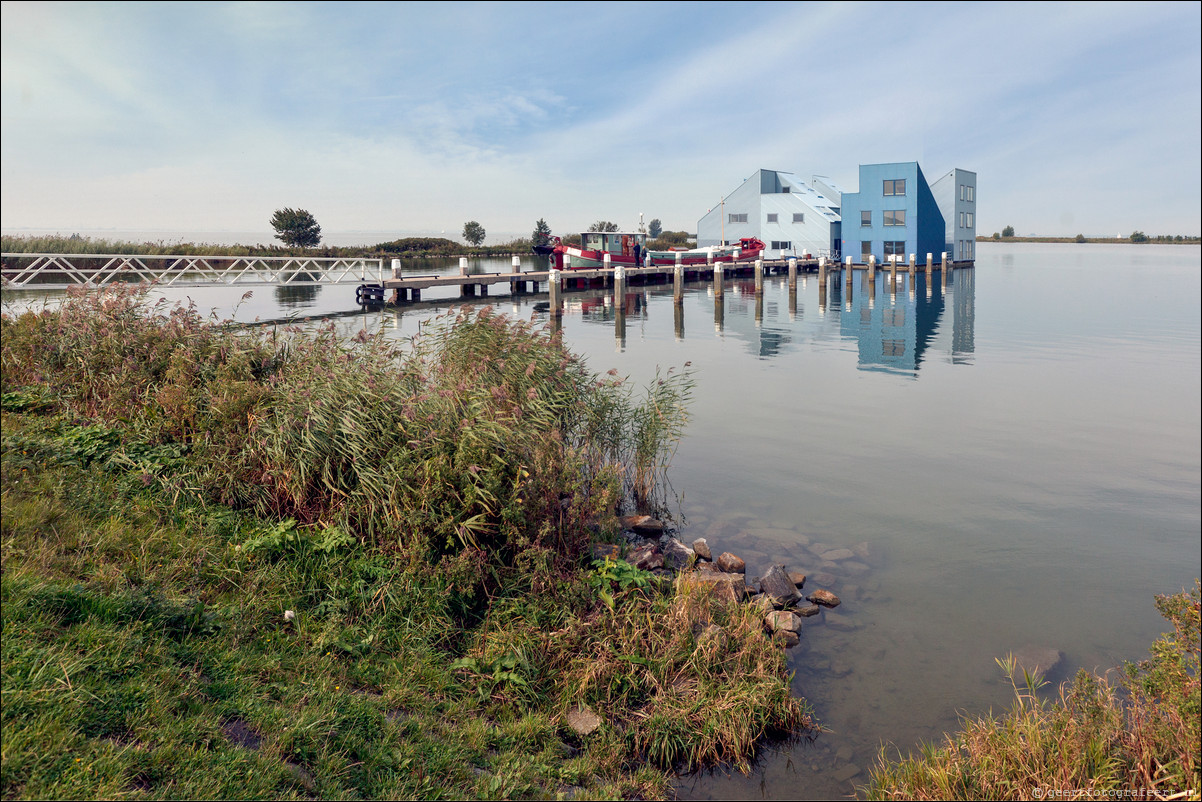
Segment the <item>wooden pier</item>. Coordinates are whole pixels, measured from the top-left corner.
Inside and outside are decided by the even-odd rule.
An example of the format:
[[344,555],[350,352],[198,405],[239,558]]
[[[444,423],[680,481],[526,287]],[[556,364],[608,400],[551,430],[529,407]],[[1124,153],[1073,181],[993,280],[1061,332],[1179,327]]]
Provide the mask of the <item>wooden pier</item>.
[[[430,289],[459,287],[461,297],[487,296],[491,286],[507,284],[512,295],[545,291],[550,297],[553,314],[562,307],[561,295],[569,291],[637,285],[673,283],[675,299],[682,300],[684,282],[702,280],[713,281],[716,295],[722,295],[726,278],[754,276],[757,290],[762,286],[764,276],[788,274],[790,283],[796,283],[797,272],[816,272],[822,280],[828,272],[867,270],[873,275],[876,265],[872,259],[866,264],[829,262],[824,258],[741,261],[691,265],[664,265],[567,270],[521,271],[516,256],[513,272],[467,273],[467,259],[461,259],[461,273],[457,275],[404,275],[397,259],[393,263],[394,277],[377,284],[361,286],[356,295],[360,304],[402,303],[420,301],[422,291]],[[953,269],[973,266],[972,262],[954,263],[945,259],[933,266],[929,257],[924,267],[928,274],[934,266],[946,273]],[[912,258],[903,268],[913,273],[916,267]],[[897,263],[890,265],[896,276]]]

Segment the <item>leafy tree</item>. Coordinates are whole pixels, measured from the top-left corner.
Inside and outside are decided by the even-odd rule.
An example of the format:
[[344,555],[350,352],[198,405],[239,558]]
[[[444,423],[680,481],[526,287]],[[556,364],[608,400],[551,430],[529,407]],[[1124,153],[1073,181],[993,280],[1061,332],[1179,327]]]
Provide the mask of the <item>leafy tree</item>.
[[996,232],[991,237],[995,240],[999,240],[1001,237],[1000,233]]
[[541,246],[549,243],[551,236],[551,229],[544,219],[540,218],[537,222],[531,238],[533,246]]
[[485,229],[477,222],[473,220],[465,223],[463,230],[463,238],[470,244],[477,247],[483,243],[486,235]]
[[276,233],[275,237],[280,240],[286,245],[296,247],[311,247],[319,245],[321,241],[321,228],[311,213],[306,210],[300,209],[285,208],[276,210],[270,222]]
[[651,239],[655,239],[659,237],[663,231],[662,224],[658,217],[650,221],[649,226],[649,230],[648,232]]
[[1133,232],[1130,236],[1130,241],[1134,243],[1139,242],[1147,242],[1149,237],[1143,232],[1138,230]]
[[617,225],[613,222],[600,220],[593,223],[588,230],[590,232],[616,232],[619,230]]
[[1014,237],[1015,233],[1013,226],[1008,225],[1004,227],[1001,233],[1003,238]]
[[1082,234],[1078,234],[1076,237],[1076,242],[1079,243],[1084,243],[1087,241],[1086,237]]

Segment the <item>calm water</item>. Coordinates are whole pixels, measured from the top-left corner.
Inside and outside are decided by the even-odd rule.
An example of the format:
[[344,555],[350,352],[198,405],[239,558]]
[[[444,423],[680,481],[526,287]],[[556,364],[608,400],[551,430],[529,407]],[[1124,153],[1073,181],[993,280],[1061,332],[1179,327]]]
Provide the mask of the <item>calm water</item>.
[[[1202,251],[1184,246],[982,244],[976,269],[957,272],[948,285],[900,276],[895,296],[882,272],[871,292],[860,271],[849,289],[836,279],[823,294],[814,276],[803,279],[793,301],[782,279],[770,279],[758,304],[748,283],[729,286],[720,308],[706,284],[693,285],[677,315],[669,287],[632,288],[620,316],[602,292],[570,295],[562,326],[569,343],[599,373],[613,367],[642,382],[658,367],[692,365],[697,382],[691,422],[671,473],[686,525],[684,539],[706,536],[714,550],[741,553],[755,575],[775,559],[817,577],[845,600],[835,614],[808,620],[801,645],[788,653],[796,691],[809,699],[827,731],[814,743],[769,748],[749,777],[715,772],[683,778],[677,791],[685,798],[839,798],[854,792],[883,742],[906,751],[957,726],[958,716],[1007,707],[1011,695],[993,659],[1029,644],[1059,649],[1065,657],[1052,679],[1064,679],[1080,667],[1103,670],[1142,656],[1163,627],[1152,596],[1191,586],[1200,569],[1200,280]],[[353,286],[256,291],[236,312],[242,320],[328,314],[353,308]],[[408,336],[446,303],[336,317],[349,334],[367,326]],[[534,304],[546,296],[509,297],[503,290],[491,300],[500,310],[525,319],[547,320]],[[227,290],[187,291],[200,307],[227,316],[234,301]],[[860,545],[856,558],[825,564],[817,554]]]

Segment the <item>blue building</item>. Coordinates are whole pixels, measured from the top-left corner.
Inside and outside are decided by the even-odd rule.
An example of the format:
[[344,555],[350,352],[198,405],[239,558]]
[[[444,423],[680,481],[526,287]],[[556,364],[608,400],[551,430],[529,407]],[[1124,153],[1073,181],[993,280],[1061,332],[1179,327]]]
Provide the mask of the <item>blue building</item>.
[[917,162],[859,165],[859,191],[854,193],[843,192],[841,198],[842,238],[842,254],[860,262],[866,262],[870,254],[883,264],[894,256],[902,263],[913,253],[921,263],[930,252],[937,261],[945,251],[953,261],[972,261],[975,257],[975,173],[956,169],[941,177],[934,186],[929,184]]

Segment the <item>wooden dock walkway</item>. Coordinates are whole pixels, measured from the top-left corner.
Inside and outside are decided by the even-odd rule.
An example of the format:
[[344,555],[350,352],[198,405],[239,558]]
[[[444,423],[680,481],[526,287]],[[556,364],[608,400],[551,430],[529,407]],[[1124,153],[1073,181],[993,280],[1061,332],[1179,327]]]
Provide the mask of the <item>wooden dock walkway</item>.
[[[792,282],[798,272],[816,272],[821,277],[844,270],[868,270],[871,275],[878,268],[873,260],[863,264],[829,262],[824,258],[741,261],[690,265],[665,265],[567,270],[520,271],[516,257],[513,272],[467,273],[467,260],[462,258],[460,275],[405,275],[394,259],[394,277],[375,284],[364,284],[357,289],[357,301],[361,304],[420,302],[423,290],[438,288],[459,287],[461,297],[486,296],[493,285],[508,284],[511,294],[538,293],[545,284],[554,309],[558,307],[558,296],[566,291],[614,287],[618,281],[627,286],[674,282],[678,299],[686,281],[713,280],[719,292],[726,277],[742,277],[754,275],[758,287],[764,276],[788,273]],[[920,269],[953,269],[973,266],[971,262],[957,263],[944,260],[935,266],[928,257],[927,264],[920,266],[912,259],[899,269],[912,273]],[[888,268],[896,273],[900,265],[894,263]]]

